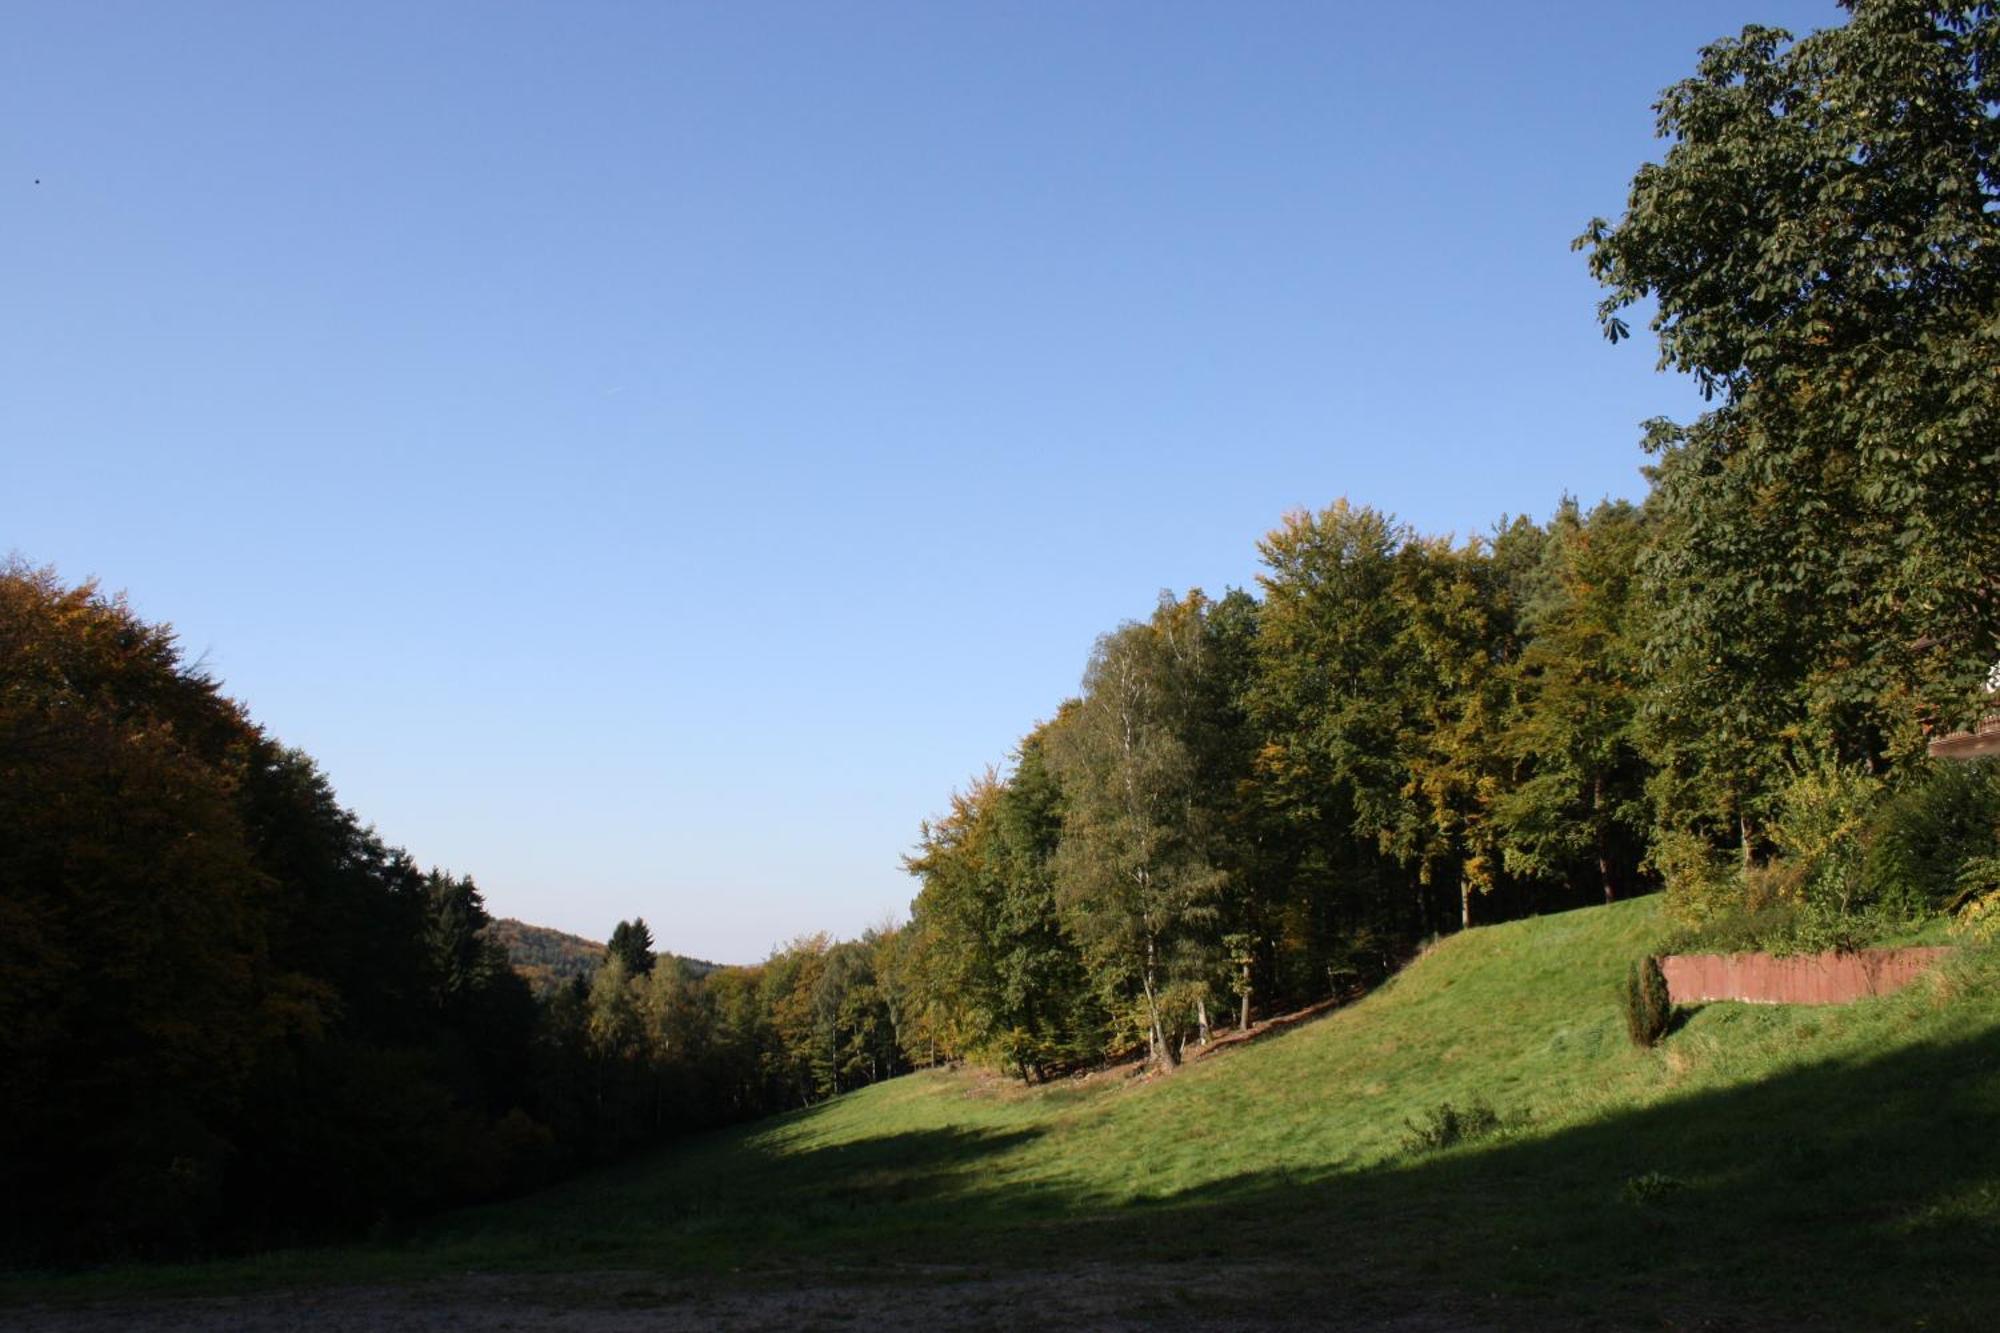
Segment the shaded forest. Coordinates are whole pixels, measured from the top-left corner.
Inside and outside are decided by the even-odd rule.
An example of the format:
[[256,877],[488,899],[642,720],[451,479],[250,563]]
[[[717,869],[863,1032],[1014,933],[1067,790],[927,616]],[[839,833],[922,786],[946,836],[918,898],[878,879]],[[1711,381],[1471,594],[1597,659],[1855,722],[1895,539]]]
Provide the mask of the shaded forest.
[[599,963],[540,994],[508,960],[507,943],[525,932],[494,929],[472,879],[420,866],[342,807],[311,758],[270,738],[178,651],[170,629],[140,621],[121,600],[18,566],[0,572],[0,822],[0,1058],[10,1072],[0,1096],[0,1179],[7,1253],[39,1258],[183,1253],[341,1234],[387,1219],[515,1191],[672,1135],[793,1106],[905,1068],[869,993],[871,945],[807,937],[758,967],[721,969],[654,953],[643,921],[621,923]]

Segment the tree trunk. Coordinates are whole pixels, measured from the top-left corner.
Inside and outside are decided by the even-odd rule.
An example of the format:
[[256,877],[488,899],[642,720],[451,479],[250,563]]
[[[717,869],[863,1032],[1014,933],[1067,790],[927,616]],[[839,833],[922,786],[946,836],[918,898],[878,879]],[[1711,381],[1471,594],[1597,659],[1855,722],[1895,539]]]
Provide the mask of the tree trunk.
[[1210,1025],[1205,1004],[1205,997],[1197,996],[1198,1034],[1199,1032],[1198,1045],[1205,1047],[1210,1043]]
[[1608,843],[1608,835],[1602,810],[1604,780],[1601,772],[1593,777],[1592,806],[1598,868],[1604,900],[1608,905],[1615,900],[1615,891],[1611,873]]
[[1248,1031],[1251,1017],[1251,965],[1246,961],[1242,966],[1242,982],[1240,994],[1240,1006],[1239,1031]]
[[1471,888],[1468,882],[1461,880],[1460,887],[1461,911],[1461,930],[1469,930],[1472,924],[1470,907],[1471,901]]
[[1142,986],[1147,1006],[1149,1026],[1148,1036],[1150,1064],[1163,1071],[1172,1071],[1178,1064],[1177,1054],[1166,1039],[1155,982],[1156,951],[1154,941],[1148,937],[1146,966],[1142,975]]

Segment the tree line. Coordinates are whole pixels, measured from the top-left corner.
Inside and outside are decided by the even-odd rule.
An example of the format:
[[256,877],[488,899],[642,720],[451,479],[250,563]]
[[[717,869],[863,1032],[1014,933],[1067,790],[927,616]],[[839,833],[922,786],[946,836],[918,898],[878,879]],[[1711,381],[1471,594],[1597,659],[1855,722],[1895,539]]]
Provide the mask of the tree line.
[[1616,897],[1645,885],[1647,767],[1635,727],[1641,686],[1628,652],[1638,605],[1633,570],[1648,527],[1644,510],[1617,501],[1586,509],[1566,500],[1548,525],[1515,519],[1490,538],[1459,543],[1420,535],[1378,511],[1345,503],[1291,517],[1263,540],[1259,593],[1163,595],[1151,615],[1102,636],[1089,662],[1081,692],[1025,737],[1006,771],[981,777],[926,827],[909,867],[922,881],[903,945],[926,1038],[945,1050],[994,1059],[1032,1078],[1136,1046],[1164,1068],[1223,1019],[1345,994],[1378,981],[1423,937],[1482,919]]
[[1926,761],[1927,740],[1978,720],[2000,635],[2000,174],[1995,165],[2000,28],[1994,5],[1855,0],[1847,24],[1800,39],[1759,27],[1713,45],[1658,104],[1664,159],[1637,172],[1623,217],[1591,224],[1578,243],[1608,292],[1599,314],[1613,343],[1647,302],[1664,365],[1694,376],[1711,404],[1693,423],[1649,425],[1649,490],[1639,503],[1562,501],[1545,523],[1513,518],[1470,540],[1425,534],[1362,504],[1289,515],[1262,540],[1256,588],[1176,593],[1096,642],[1079,688],[923,827],[907,863],[918,885],[908,922],[847,942],[806,935],[755,966],[698,969],[657,954],[642,921],[621,922],[594,970],[550,958],[540,994],[511,966],[471,879],[420,867],[342,808],[311,758],[277,743],[122,601],[17,564],[0,575],[0,1187],[11,1201],[0,1242],[21,1255],[182,1252],[339,1232],[520,1188],[690,1130],[796,1106],[941,1059],[980,1059],[1034,1081],[1131,1051],[1168,1070],[1218,1026],[1367,988],[1438,931],[1657,888],[1689,928],[1846,943],[1887,919],[1963,905],[2000,920],[2000,778]]

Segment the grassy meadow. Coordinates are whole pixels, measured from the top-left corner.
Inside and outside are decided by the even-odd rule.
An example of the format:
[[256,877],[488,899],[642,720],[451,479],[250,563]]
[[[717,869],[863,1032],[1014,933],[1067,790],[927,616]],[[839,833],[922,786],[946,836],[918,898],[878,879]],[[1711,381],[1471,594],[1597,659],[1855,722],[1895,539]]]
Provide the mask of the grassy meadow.
[[[1112,1072],[1031,1090],[977,1071],[937,1070],[891,1081],[792,1115],[701,1138],[529,1197],[385,1231],[367,1243],[220,1263],[13,1279],[14,1296],[44,1299],[409,1279],[479,1272],[627,1271],[709,1282],[949,1282],[965,1275],[1131,1265],[1176,1275],[1160,1299],[1194,1312],[1281,1315],[1315,1307],[1381,1314],[1437,1299],[1480,1318],[1742,1326],[1811,1322],[1974,1327],[2000,1307],[2000,1042],[2000,958],[1972,951],[1897,996],[1826,1010],[1711,1004],[1690,1013],[1657,1050],[1629,1044],[1615,991],[1627,965],[1665,932],[1653,899],[1473,930],[1445,940],[1381,991],[1343,1011],[1147,1081]],[[1424,1141],[1448,1103],[1469,1132],[1455,1145]]]

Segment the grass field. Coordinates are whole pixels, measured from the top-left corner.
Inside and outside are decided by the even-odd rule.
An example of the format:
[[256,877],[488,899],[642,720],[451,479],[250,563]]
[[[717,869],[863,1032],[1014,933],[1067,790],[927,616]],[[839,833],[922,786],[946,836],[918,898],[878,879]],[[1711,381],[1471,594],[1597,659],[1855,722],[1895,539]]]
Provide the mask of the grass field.
[[[267,1284],[376,1282],[468,1273],[633,1272],[728,1283],[954,1281],[972,1275],[1144,1269],[1155,1300],[1194,1315],[1297,1315],[1302,1303],[1364,1319],[1439,1300],[1474,1322],[1583,1321],[1651,1326],[1992,1326],[2000,1299],[2000,957],[1971,952],[1897,996],[1829,1010],[1706,1005],[1652,1052],[1628,1044],[1614,992],[1627,964],[1664,933],[1653,899],[1471,931],[1447,940],[1374,996],[1334,1015],[1149,1081],[1109,1075],[1031,1091],[972,1071],[935,1071],[889,1082],[803,1112],[698,1140],[509,1204],[452,1214],[364,1244],[209,1265],[11,1281],[17,1298],[219,1290]],[[1444,1105],[1491,1107],[1499,1126],[1444,1150],[1420,1146],[1412,1134]]]

